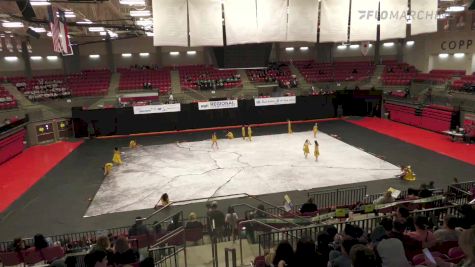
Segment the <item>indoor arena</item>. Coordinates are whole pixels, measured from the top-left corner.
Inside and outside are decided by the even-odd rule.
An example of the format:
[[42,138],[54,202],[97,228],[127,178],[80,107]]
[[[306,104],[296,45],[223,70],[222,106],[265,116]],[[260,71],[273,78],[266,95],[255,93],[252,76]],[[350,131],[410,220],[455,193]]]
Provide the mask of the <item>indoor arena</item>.
[[421,267],[475,267],[475,0],[1,0],[0,5],[0,266],[109,267]]

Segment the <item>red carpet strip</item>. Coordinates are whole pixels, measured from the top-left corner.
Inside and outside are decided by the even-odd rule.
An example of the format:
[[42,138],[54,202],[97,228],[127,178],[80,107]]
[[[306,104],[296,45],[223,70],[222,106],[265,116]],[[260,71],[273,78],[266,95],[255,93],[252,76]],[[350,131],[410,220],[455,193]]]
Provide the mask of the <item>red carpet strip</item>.
[[80,146],[82,142],[59,142],[57,143],[40,146],[36,146],[29,148],[22,153],[1,165],[0,166],[0,212],[4,211],[16,200],[37,182],[53,168],[78,147]]
[[403,141],[438,153],[470,164],[475,165],[475,145],[469,145],[465,143],[455,142],[451,142],[448,136],[395,122],[389,120],[376,118],[365,118],[361,120],[346,120],[348,122]]

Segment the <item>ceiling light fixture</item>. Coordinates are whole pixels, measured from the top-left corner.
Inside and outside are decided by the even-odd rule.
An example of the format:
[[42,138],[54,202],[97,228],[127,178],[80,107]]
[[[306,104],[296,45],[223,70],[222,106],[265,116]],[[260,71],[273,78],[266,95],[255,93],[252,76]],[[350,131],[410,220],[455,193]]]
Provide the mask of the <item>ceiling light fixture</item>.
[[52,4],[48,1],[50,0],[30,0],[31,7],[32,6],[47,6]]
[[87,19],[82,20],[84,21],[77,21],[76,24],[92,24],[93,22]]
[[119,3],[125,5],[143,5],[141,6],[145,5],[145,0],[119,0]]
[[102,27],[90,27],[87,29],[91,32],[105,32],[104,28]]
[[28,28],[38,33],[45,33],[46,31],[46,29],[41,27],[33,27],[31,26]]
[[446,11],[447,12],[462,12],[466,9],[465,8],[464,6],[451,6],[447,8]]
[[151,16],[151,14],[150,10],[131,10],[130,12],[130,16],[135,17],[144,17]]
[[2,25],[2,27],[9,28],[22,28],[24,26],[22,22],[3,22]]

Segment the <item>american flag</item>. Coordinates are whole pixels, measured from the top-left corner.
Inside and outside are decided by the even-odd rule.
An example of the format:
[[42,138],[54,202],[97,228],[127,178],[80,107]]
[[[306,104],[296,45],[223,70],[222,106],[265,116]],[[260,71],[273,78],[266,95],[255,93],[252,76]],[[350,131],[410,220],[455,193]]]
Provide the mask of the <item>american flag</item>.
[[73,53],[70,42],[67,29],[65,16],[64,11],[52,5],[48,9],[49,20],[53,43],[53,49],[54,51],[63,55],[72,55]]

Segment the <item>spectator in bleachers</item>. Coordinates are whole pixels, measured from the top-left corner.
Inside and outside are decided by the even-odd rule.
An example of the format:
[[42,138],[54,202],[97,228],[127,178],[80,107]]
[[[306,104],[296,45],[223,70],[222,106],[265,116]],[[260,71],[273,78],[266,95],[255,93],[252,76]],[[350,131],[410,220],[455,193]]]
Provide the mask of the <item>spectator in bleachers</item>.
[[196,213],[192,212],[191,212],[188,217],[189,220],[188,221],[185,226],[186,229],[194,229],[198,228],[202,229],[203,227],[202,223],[198,221],[197,222],[197,217]]
[[472,207],[472,206],[468,204],[465,204],[460,207],[459,211],[462,215],[460,219],[459,220],[459,225],[460,227],[465,229],[469,229],[475,225],[475,211]]
[[219,238],[223,237],[224,230],[225,224],[225,216],[223,212],[219,210],[218,209],[218,203],[215,201],[213,201],[210,206],[211,210],[207,213],[208,219],[208,224],[210,227],[211,232],[214,236],[215,237],[219,239]]
[[294,257],[294,252],[292,247],[288,241],[281,241],[277,247],[274,255],[271,262],[274,267],[297,267],[294,263],[295,255]]
[[471,228],[463,233],[459,239],[459,246],[465,255],[465,257],[462,261],[457,264],[446,262],[440,258],[435,258],[436,264],[431,263],[430,261],[426,260],[425,265],[431,267],[475,267],[475,228]]
[[40,250],[49,246],[48,242],[42,234],[36,234],[33,239],[34,239],[34,247],[37,249],[35,250]]
[[304,214],[305,213],[312,213],[317,211],[318,209],[317,205],[313,203],[313,198],[309,198],[306,203],[303,204],[300,209],[300,213]]
[[344,239],[342,243],[340,252],[336,250],[331,251],[329,255],[329,262],[328,266],[331,267],[352,267],[352,263],[349,254],[350,251],[353,246],[359,244],[359,242],[355,239]]
[[106,267],[108,266],[107,255],[104,251],[98,250],[97,250],[87,254],[84,258],[84,260],[86,267]]
[[410,214],[409,210],[405,207],[401,207],[403,206],[399,207],[396,213],[396,219],[400,220],[406,225],[406,229],[410,231],[415,231],[414,223],[414,219],[413,218]]
[[131,226],[131,227],[128,231],[128,236],[133,236],[148,235],[150,234],[149,230],[147,226],[143,224],[143,220],[144,220],[142,217],[138,216],[135,220],[135,224]]
[[373,204],[386,204],[395,202],[395,200],[392,196],[392,193],[390,191],[386,191],[382,196],[375,200],[374,200]]
[[333,238],[329,233],[325,232],[320,232],[317,237],[316,258],[316,262],[315,266],[327,266],[327,265],[329,258],[329,254],[332,249],[329,244],[333,241]]
[[353,246],[350,252],[352,267],[377,267],[376,257],[373,251],[367,247],[363,245],[359,244]]
[[311,267],[318,266],[317,263],[316,250],[315,243],[314,241],[307,238],[302,238],[298,241],[295,253],[295,265],[293,266],[304,267]]
[[23,250],[27,249],[27,247],[24,240],[21,238],[15,238],[11,244],[9,245],[8,250],[9,251],[19,252]]
[[429,223],[427,217],[423,216],[417,216],[414,222],[414,225],[416,229],[417,230],[407,233],[407,235],[417,240],[422,242],[423,249],[424,248],[429,248],[435,245],[436,243],[436,239],[434,235],[428,228]]
[[174,230],[177,229],[183,225],[183,222],[180,217],[180,213],[176,213],[172,218],[172,219],[167,227],[167,231],[169,231],[169,232]]
[[93,253],[95,251],[102,251],[106,253],[107,257],[108,265],[112,265],[113,263],[114,253],[112,249],[111,248],[111,244],[109,238],[106,236],[101,236],[97,238],[96,242],[93,246],[89,253]]
[[458,241],[459,236],[461,232],[456,230],[457,223],[458,219],[456,217],[452,216],[445,216],[443,226],[443,228],[439,229],[434,232],[434,235],[438,243],[439,242],[454,241]]
[[416,252],[421,251],[422,247],[422,242],[419,241],[409,236],[404,234],[406,232],[407,228],[405,222],[399,219],[396,219],[393,223],[393,229],[389,235],[391,237],[397,238],[401,241],[403,245],[407,256],[409,253],[407,252]]
[[374,251],[382,267],[408,267],[412,266],[408,263],[405,253],[404,247],[402,241],[394,237],[391,237],[390,234],[393,229],[393,221],[388,218],[383,218],[379,226],[377,226],[372,232],[371,239],[374,247]]
[[130,264],[138,262],[139,258],[138,252],[137,252],[133,250],[129,247],[128,239],[125,237],[120,237],[116,240],[115,244],[114,249],[115,252],[114,255],[114,263],[119,265]]

